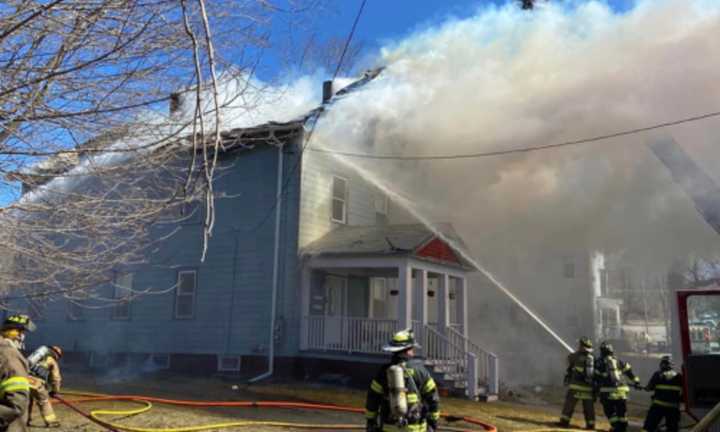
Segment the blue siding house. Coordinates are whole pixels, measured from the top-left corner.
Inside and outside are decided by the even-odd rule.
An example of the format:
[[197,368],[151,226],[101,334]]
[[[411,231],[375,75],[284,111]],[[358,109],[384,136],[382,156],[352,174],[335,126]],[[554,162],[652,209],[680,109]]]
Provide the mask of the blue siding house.
[[[303,150],[307,125],[325,109],[332,109],[332,97],[319,109],[296,121],[254,126],[253,132],[284,137],[225,152],[221,158],[223,175],[218,178],[214,189],[227,198],[217,199],[217,218],[206,261],[200,262],[202,229],[200,218],[185,220],[147,264],[118,275],[113,286],[104,287],[104,295],[121,300],[113,308],[88,309],[66,300],[50,302],[38,317],[39,330],[31,336],[33,344],[56,344],[99,367],[131,358],[151,359],[158,367],[203,373],[232,372],[248,376],[293,375],[303,377],[335,371],[361,379],[384,358],[380,348],[395,330],[413,327],[422,345],[420,352],[446,385],[476,398],[484,386],[487,394],[497,392],[497,359],[468,339],[467,274],[476,270],[466,258],[463,242],[449,224],[439,224],[432,229],[420,223],[394,223],[396,214],[404,213],[377,188],[352,169],[337,162],[331,154]],[[378,72],[369,74],[334,97],[352,97],[351,92],[373,78]],[[122,301],[130,290],[154,293]],[[238,137],[246,130],[225,131]]]

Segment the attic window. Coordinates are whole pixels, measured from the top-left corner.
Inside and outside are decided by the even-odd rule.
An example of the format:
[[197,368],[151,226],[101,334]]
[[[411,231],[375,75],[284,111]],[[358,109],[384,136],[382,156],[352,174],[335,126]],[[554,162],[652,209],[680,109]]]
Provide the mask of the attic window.
[[573,259],[571,258],[566,258],[563,263],[563,269],[564,277],[568,279],[572,279],[575,278],[575,264]]
[[379,193],[375,196],[374,203],[375,211],[377,214],[386,215],[388,214],[388,197],[383,194]]
[[333,176],[332,187],[332,201],[331,220],[334,222],[345,224],[347,223],[347,207],[348,185],[347,179],[335,176]]

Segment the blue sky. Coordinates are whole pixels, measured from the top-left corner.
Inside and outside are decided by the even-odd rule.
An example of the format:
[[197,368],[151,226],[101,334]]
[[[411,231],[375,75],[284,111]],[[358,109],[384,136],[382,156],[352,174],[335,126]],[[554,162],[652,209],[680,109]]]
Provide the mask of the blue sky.
[[[355,38],[365,44],[366,51],[372,51],[382,45],[383,41],[399,39],[416,31],[444,21],[450,17],[464,17],[472,15],[479,9],[490,4],[500,5],[505,4],[509,0],[368,0],[356,32]],[[317,25],[321,33],[326,36],[347,36],[362,0],[337,0],[335,7],[329,12],[326,21],[321,18]],[[630,8],[636,0],[600,0],[607,2],[614,10],[624,11]],[[568,4],[569,0],[548,0]],[[571,0],[575,2],[580,0]]]

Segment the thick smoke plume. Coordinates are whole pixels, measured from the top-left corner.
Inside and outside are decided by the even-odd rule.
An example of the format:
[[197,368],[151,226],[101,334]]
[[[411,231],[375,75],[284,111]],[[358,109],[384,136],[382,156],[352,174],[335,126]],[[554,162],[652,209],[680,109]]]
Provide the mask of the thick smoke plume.
[[[378,62],[387,68],[366,89],[339,102],[322,120],[311,147],[356,153],[409,156],[476,153],[536,146],[612,133],[720,110],[720,38],[720,3],[710,1],[654,0],[638,2],[633,9],[620,13],[600,2],[550,2],[532,11],[522,11],[514,5],[481,8],[472,18],[452,19],[383,48]],[[622,255],[622,264],[647,272],[665,273],[673,261],[691,256],[715,257],[720,249],[720,239],[696,213],[692,203],[646,146],[659,137],[670,136],[718,181],[717,167],[720,162],[719,119],[715,118],[630,136],[557,149],[485,158],[417,161],[378,160],[338,156],[343,161],[360,167],[413,203],[415,209],[432,220],[452,222],[479,261],[517,291],[528,291],[528,287],[512,287],[513,273],[522,272],[526,257],[561,256],[588,250]],[[539,282],[534,307],[542,310],[560,302],[558,291]],[[473,300],[477,306],[484,294],[475,292]],[[548,272],[556,266],[549,258]]]

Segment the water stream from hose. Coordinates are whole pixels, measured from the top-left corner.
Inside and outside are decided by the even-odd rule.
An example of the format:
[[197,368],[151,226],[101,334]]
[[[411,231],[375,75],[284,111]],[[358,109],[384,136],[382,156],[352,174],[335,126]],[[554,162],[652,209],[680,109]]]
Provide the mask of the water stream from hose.
[[558,335],[538,314],[533,311],[515,295],[491,272],[479,263],[476,259],[469,255],[461,245],[457,244],[456,240],[449,238],[445,235],[413,205],[411,201],[397,192],[389,188],[374,175],[366,169],[353,162],[346,157],[330,152],[328,153],[336,160],[354,171],[366,181],[382,191],[395,203],[399,205],[419,221],[430,229],[440,238],[455,249],[466,260],[474,266],[498,289],[509,298],[526,313],[545,331],[565,349],[569,352],[574,352],[573,348]]

